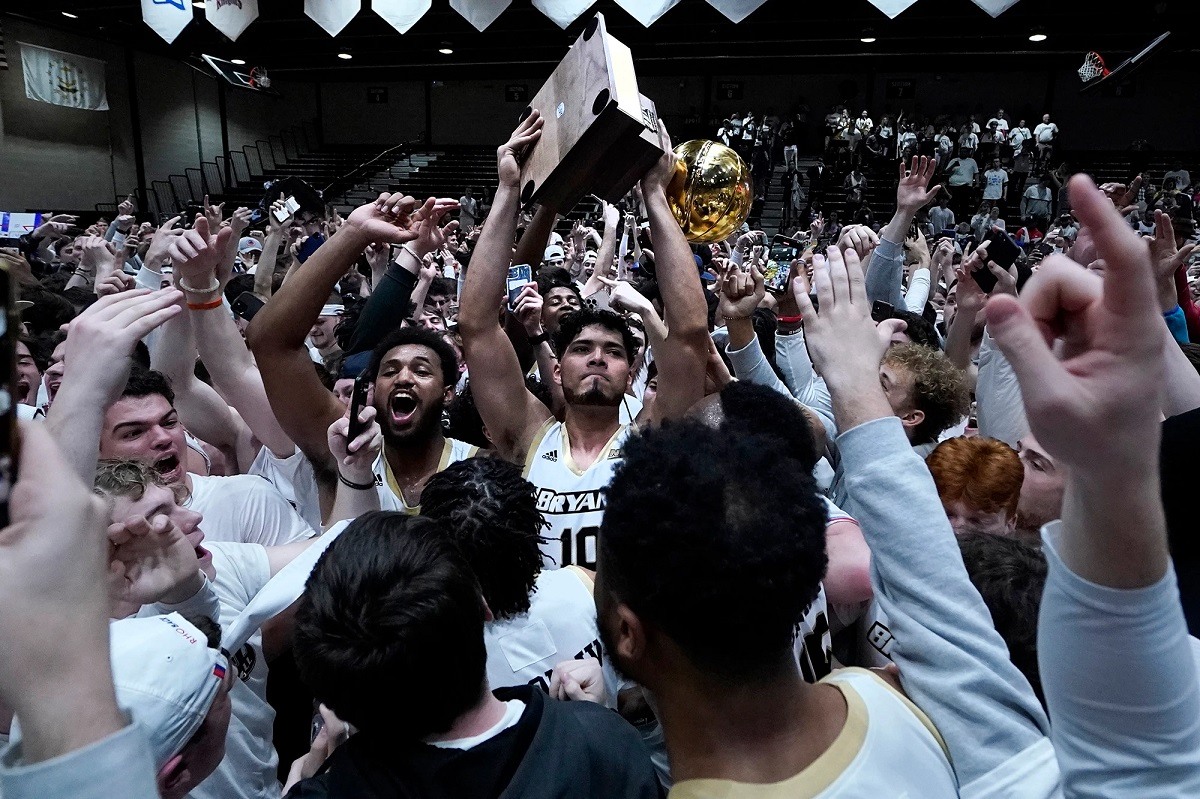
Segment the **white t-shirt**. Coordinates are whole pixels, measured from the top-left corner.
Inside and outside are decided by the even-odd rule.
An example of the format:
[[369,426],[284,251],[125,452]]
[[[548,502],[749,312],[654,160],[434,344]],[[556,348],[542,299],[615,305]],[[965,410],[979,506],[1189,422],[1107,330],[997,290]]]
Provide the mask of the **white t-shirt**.
[[438,741],[426,741],[431,745],[438,748],[447,749],[469,750],[494,738],[506,730],[516,726],[524,713],[526,706],[521,699],[513,699],[505,702],[505,714],[497,723],[487,730],[474,736],[464,738]]
[[948,179],[947,181],[950,186],[962,186],[971,184],[979,173],[979,169],[977,164],[972,157],[953,159],[948,166]]
[[[273,747],[274,708],[266,701],[267,664],[262,652],[261,632],[256,632],[238,652],[233,654],[230,663],[237,678],[230,693],[232,712],[226,743],[226,754],[216,771],[189,794],[190,799],[277,799],[282,791],[277,776],[278,757]],[[220,623],[223,628],[231,623],[270,579],[270,568],[265,548],[256,544],[211,542],[206,540],[204,546],[212,555],[216,578],[211,582],[220,604]]]
[[969,148],[973,150],[977,148],[979,143],[979,138],[976,133],[968,131],[959,136],[959,145],[963,148]]
[[1008,173],[1002,169],[989,169],[984,175],[985,186],[983,193],[983,199],[997,200],[1002,198],[1005,185],[1008,181]]
[[1020,153],[1023,143],[1031,137],[1031,133],[1027,127],[1018,127],[1011,130],[1009,139],[1010,143],[1014,149],[1014,153]]
[[322,526],[318,489],[314,470],[310,461],[296,448],[292,455],[282,459],[275,456],[267,446],[262,447],[246,473],[266,479],[314,530],[320,530]]
[[203,514],[202,526],[207,540],[240,543],[254,543],[266,546],[276,546],[312,536],[317,532],[306,523],[279,491],[263,478],[255,475],[207,476],[191,474],[192,488],[189,508]]
[[1034,130],[1034,134],[1038,142],[1043,144],[1051,142],[1058,134],[1058,129],[1056,123],[1040,123]]

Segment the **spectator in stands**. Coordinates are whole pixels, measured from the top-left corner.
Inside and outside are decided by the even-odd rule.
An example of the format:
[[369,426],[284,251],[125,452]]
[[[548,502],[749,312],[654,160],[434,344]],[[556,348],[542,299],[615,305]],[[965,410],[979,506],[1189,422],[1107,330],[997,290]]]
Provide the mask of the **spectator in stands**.
[[1000,158],[994,158],[990,168],[984,173],[983,180],[984,185],[982,199],[992,201],[997,207],[1006,200],[1009,180],[1008,172],[1001,165]]
[[947,172],[947,184],[953,192],[959,215],[965,215],[970,208],[974,206],[976,190],[979,180],[979,166],[971,155],[971,150],[967,149],[965,153],[954,159],[946,166]]
[[468,231],[477,224],[480,218],[478,201],[473,195],[473,188],[467,187],[464,191],[463,195],[459,200],[459,220],[461,228],[465,231]]
[[1045,164],[1051,156],[1059,133],[1058,125],[1050,121],[1050,113],[1045,113],[1042,118],[1042,122],[1035,127],[1033,134],[1036,139],[1037,156],[1039,163]]
[[1050,218],[1053,213],[1052,204],[1053,194],[1049,186],[1047,177],[1042,173],[1034,185],[1028,187],[1021,196],[1020,213],[1022,219],[1037,217]]
[[1192,184],[1190,174],[1183,166],[1182,162],[1177,160],[1172,163],[1171,168],[1164,175],[1164,182],[1167,180],[1174,180],[1177,187],[1182,190],[1190,188]]
[[955,228],[955,216],[953,211],[948,207],[949,199],[943,192],[938,201],[938,205],[930,209],[929,213],[929,217],[935,236],[939,234],[944,230]]

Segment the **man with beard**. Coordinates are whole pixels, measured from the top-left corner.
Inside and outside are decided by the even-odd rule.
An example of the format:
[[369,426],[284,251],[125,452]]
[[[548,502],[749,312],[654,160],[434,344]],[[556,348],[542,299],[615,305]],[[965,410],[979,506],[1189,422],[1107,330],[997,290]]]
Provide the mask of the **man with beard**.
[[[394,280],[393,269],[415,276],[426,252],[431,251],[441,217],[455,204],[430,198],[420,209],[412,197],[387,193],[352,212],[341,229],[305,262],[303,273],[286,283],[257,315],[247,331],[247,341],[255,355],[272,409],[286,433],[295,441],[312,466],[324,517],[329,513],[339,477],[336,463],[328,447],[327,432],[330,425],[345,414],[345,407],[321,383],[311,365],[304,343],[336,283],[371,243],[404,244],[383,280]],[[366,373],[372,385],[371,396],[386,442],[376,466],[374,483],[345,484],[355,490],[378,490],[382,509],[418,513],[421,490],[429,476],[456,461],[475,455],[476,447],[444,437],[441,425],[443,408],[451,400],[458,377],[455,351],[432,331],[411,327],[393,331],[374,348]]]
[[[604,506],[603,492],[622,457],[622,446],[632,427],[620,422],[620,408],[631,379],[636,343],[623,317],[607,311],[581,310],[562,316],[554,342],[558,361],[548,379],[561,388],[566,405],[561,422],[526,388],[517,356],[498,320],[496,307],[504,292],[519,203],[519,153],[539,140],[543,120],[536,109],[517,127],[509,141],[497,149],[499,182],[490,219],[478,241],[461,295],[459,325],[477,408],[499,455],[524,466],[526,478],[536,486],[538,506],[550,525],[543,551],[549,565],[595,567],[598,532]],[[655,348],[660,380],[654,420],[681,416],[703,393],[704,368],[708,352],[707,308],[692,253],[666,201],[666,187],[676,171],[670,142],[662,131],[664,156],[641,181],[656,252],[657,275],[667,317],[668,338]]]

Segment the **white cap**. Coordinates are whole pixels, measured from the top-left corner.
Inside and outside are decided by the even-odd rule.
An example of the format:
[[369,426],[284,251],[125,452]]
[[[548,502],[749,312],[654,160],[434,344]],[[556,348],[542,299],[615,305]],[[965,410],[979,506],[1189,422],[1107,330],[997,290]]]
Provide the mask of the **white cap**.
[[563,247],[553,244],[544,249],[544,261],[549,261],[555,258],[565,258],[565,253]]
[[319,316],[320,317],[340,316],[344,314],[345,308],[343,304],[327,304],[322,306]]
[[261,243],[253,237],[248,236],[240,238],[238,249],[239,253],[250,251],[257,251],[261,252],[263,248]]
[[[110,656],[117,701],[145,731],[149,739],[156,770],[181,751],[200,727],[211,707],[228,666],[225,656],[209,646],[206,636],[176,612],[166,616],[121,619],[110,623]],[[11,740],[15,744],[21,738],[18,723],[14,718]]]

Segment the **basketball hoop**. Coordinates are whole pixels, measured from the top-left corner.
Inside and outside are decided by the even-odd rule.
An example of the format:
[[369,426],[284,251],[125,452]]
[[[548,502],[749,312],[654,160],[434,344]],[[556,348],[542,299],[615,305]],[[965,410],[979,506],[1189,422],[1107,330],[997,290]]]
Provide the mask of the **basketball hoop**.
[[1088,53],[1085,57],[1083,65],[1077,71],[1081,80],[1085,83],[1101,78],[1105,77],[1111,73],[1106,67],[1102,57],[1097,53],[1093,51]]

